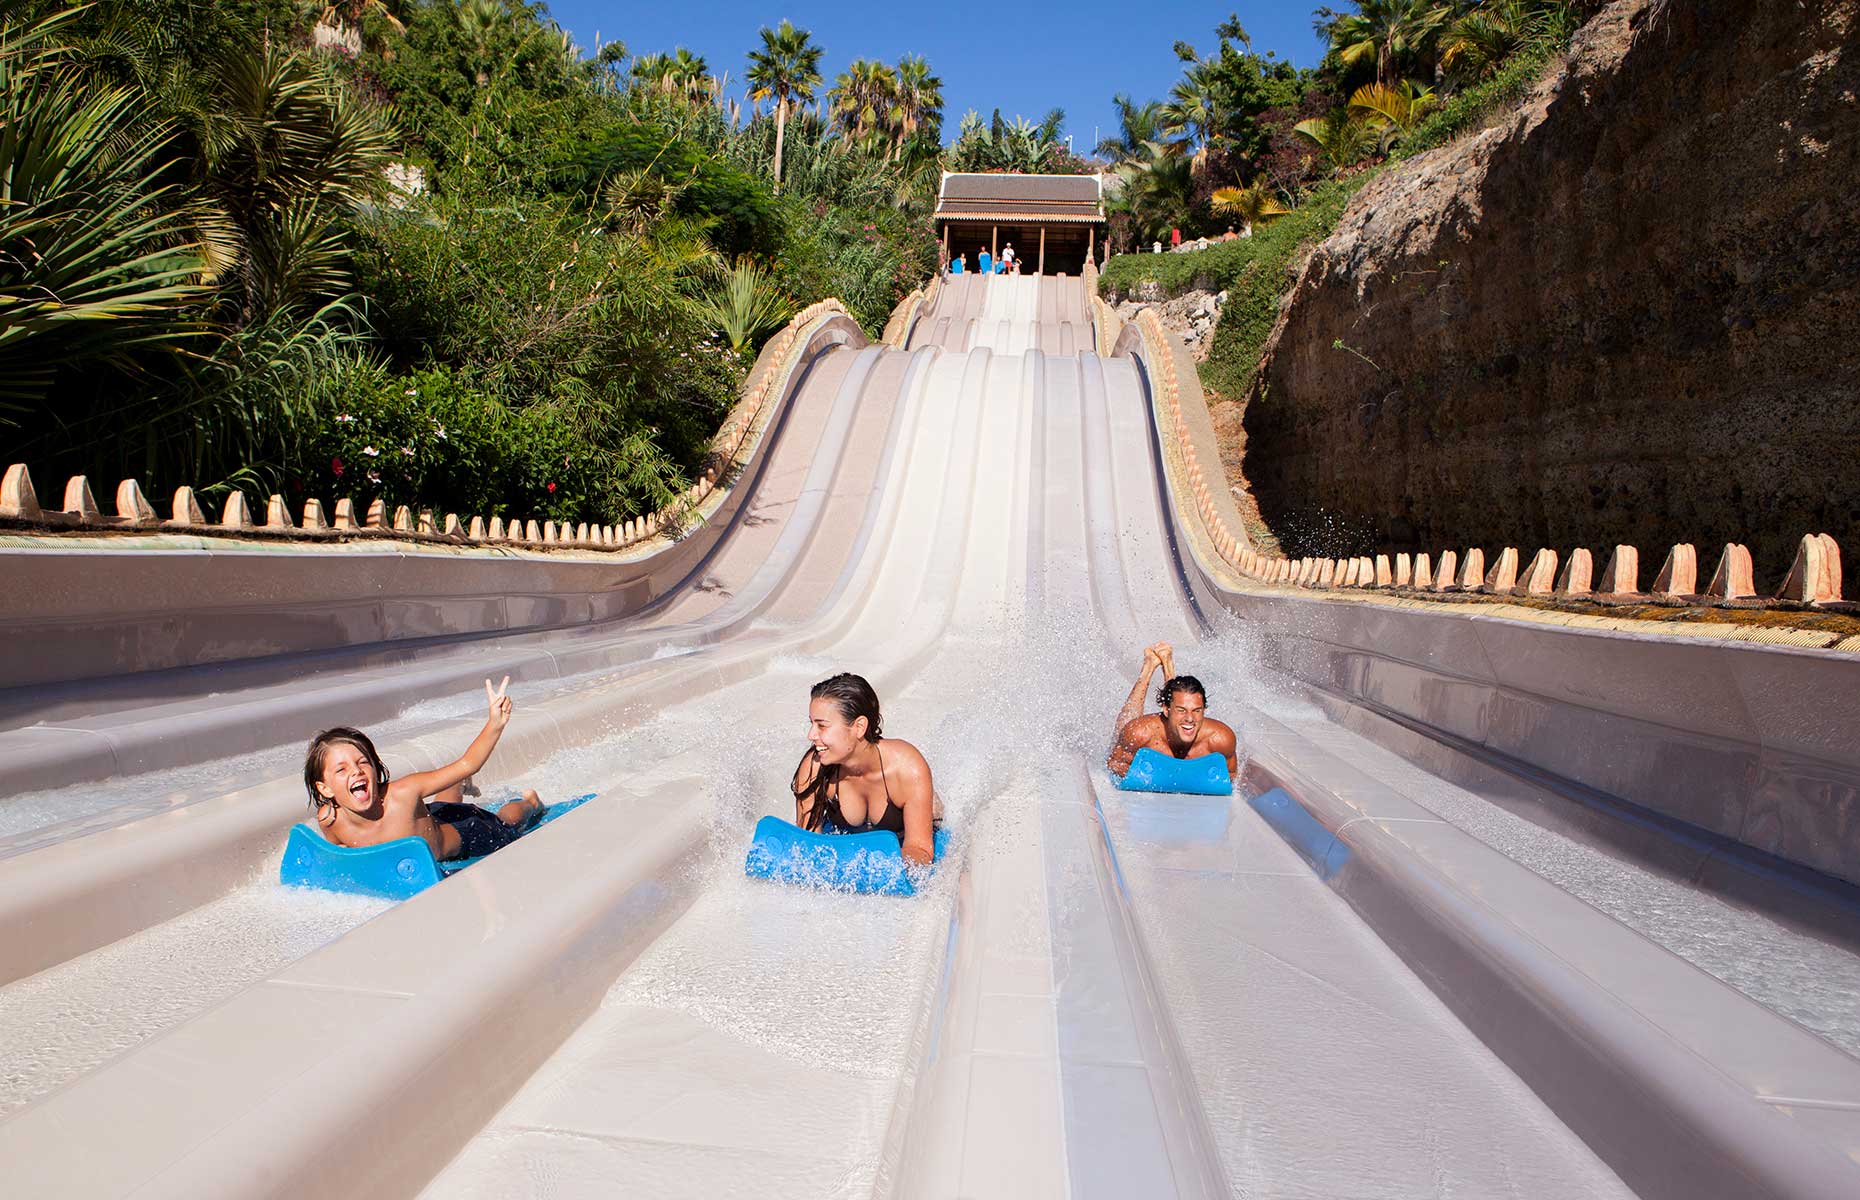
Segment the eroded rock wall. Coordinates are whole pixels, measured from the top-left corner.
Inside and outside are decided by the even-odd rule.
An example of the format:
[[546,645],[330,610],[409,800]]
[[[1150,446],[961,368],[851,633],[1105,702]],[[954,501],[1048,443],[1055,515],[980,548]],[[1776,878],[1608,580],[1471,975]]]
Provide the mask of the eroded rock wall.
[[[1369,183],[1303,267],[1270,339],[1246,414],[1247,468],[1263,512],[1293,552],[1446,547],[1639,544],[1656,566],[1671,542],[1697,542],[1704,572],[1725,540],[1749,543],[1762,587],[1777,582],[1803,532],[1827,530],[1854,556],[1860,549],[1860,0],[1619,0],[1579,32],[1567,63],[1503,124],[1421,156]],[[1359,545],[1333,545],[1339,527]]]

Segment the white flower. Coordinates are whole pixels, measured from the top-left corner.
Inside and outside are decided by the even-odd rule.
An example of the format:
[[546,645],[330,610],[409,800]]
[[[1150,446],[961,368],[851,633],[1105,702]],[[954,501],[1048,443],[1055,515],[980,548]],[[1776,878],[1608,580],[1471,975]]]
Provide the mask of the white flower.
[[339,414],[335,419],[339,423],[352,423],[355,419],[351,414]]
[[417,396],[418,393],[416,388],[410,388],[405,391],[405,395],[410,397]]
[[401,449],[401,453],[405,456],[414,456],[415,452],[413,448],[408,446],[403,446]]
[[375,457],[379,455],[379,450],[371,445],[363,448],[363,454],[369,457]]

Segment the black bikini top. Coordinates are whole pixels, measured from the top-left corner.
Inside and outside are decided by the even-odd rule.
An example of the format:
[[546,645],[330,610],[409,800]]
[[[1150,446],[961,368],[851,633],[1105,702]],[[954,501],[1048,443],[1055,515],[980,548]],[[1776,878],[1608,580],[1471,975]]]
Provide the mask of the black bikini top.
[[[811,783],[793,791],[797,801],[812,799],[813,803],[807,811],[808,829],[819,833],[828,824],[842,831],[861,832],[884,829],[903,838],[904,822],[902,810],[891,798],[881,750],[877,743],[882,783],[885,789],[886,806],[876,821],[869,821],[865,826],[854,826],[843,817],[839,802],[840,764],[831,764],[820,767]],[[804,755],[802,762],[797,765],[797,774],[808,758]]]

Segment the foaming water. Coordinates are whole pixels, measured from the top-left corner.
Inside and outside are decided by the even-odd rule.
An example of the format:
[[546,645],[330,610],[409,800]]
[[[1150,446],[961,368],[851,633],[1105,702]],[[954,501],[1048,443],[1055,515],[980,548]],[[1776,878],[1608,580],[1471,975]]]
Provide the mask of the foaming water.
[[281,887],[271,882],[252,882],[227,895],[139,933],[0,988],[0,1012],[4,1012],[4,1037],[0,1037],[0,1118],[39,1097],[326,944],[390,907],[386,901]]

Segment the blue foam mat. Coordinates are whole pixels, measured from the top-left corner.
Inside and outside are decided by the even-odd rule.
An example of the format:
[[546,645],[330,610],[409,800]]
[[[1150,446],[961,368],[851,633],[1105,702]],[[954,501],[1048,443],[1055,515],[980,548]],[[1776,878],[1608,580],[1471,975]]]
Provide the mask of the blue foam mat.
[[[882,830],[862,833],[817,833],[804,830],[771,814],[758,821],[746,856],[745,875],[778,882],[860,893],[905,896],[915,895],[917,879],[925,877],[926,869],[911,869],[901,855],[901,841],[896,835]],[[934,854],[939,865],[947,853],[948,830],[938,829],[934,835]]]
[[[368,847],[342,847],[330,841],[308,821],[291,828],[279,870],[280,884],[403,900],[476,863],[486,856],[437,863],[424,839],[412,836]],[[524,832],[524,836],[592,799],[594,794],[586,794],[546,806],[542,815]]]
[[1233,788],[1225,757],[1216,753],[1180,760],[1148,747],[1136,751],[1128,770],[1117,782],[1119,790],[1209,795],[1231,795]]

